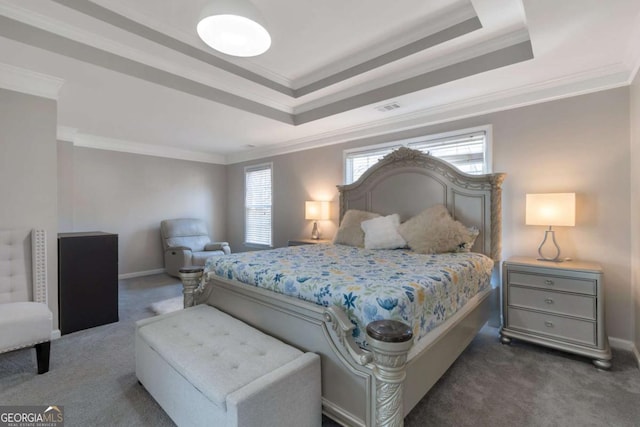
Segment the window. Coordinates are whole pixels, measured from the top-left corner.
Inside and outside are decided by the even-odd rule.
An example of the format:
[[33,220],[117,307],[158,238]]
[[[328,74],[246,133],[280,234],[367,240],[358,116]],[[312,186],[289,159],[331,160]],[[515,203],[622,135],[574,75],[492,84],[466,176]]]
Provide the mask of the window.
[[245,168],[245,244],[256,246],[272,246],[272,165],[269,163]]
[[371,149],[358,150],[347,154],[345,158],[345,183],[351,183],[355,181],[370,167],[376,163],[385,156],[402,145],[398,144],[397,145]]
[[371,166],[383,157],[399,147],[403,146],[422,151],[446,161],[466,173],[473,174],[484,174],[490,172],[490,151],[489,136],[491,132],[490,125],[475,129],[469,129],[442,134],[409,139],[388,144],[345,151],[345,183],[349,184],[355,181]]

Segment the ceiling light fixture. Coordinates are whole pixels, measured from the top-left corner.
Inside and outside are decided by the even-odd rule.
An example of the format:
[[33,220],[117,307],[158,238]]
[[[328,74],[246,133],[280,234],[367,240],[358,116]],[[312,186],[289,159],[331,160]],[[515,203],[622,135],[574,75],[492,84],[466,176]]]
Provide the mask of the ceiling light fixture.
[[241,57],[250,57],[259,55],[267,51],[271,44],[271,37],[265,27],[264,22],[258,10],[247,0],[215,0],[204,8],[197,26],[197,32],[199,36],[208,46],[225,54]]

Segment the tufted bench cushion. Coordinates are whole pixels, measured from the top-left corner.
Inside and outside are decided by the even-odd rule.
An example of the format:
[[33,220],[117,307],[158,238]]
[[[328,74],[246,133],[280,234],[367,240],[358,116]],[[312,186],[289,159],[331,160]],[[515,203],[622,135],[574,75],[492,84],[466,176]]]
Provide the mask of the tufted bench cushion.
[[[278,423],[286,419],[290,412],[302,411],[295,420],[306,419],[306,425],[320,425],[321,415],[319,357],[311,353],[305,353],[257,330],[242,322],[208,305],[200,305],[191,308],[139,321],[136,334],[136,372],[142,383],[178,425],[198,424],[190,413],[190,421],[181,418],[189,404],[193,399],[183,396],[186,406],[182,408],[175,401],[175,397],[167,398],[167,408],[162,402],[167,391],[162,391],[156,395],[153,384],[159,384],[157,376],[176,377],[168,382],[185,382],[214,406],[208,411],[213,414],[205,420],[212,425],[238,425],[230,419],[240,417],[244,414],[230,414],[238,411],[246,400],[261,403],[245,406],[252,412],[240,425],[252,425],[250,419],[259,425],[275,412],[283,411],[279,416]],[[149,366],[142,366],[147,361],[157,368],[149,373]],[[199,406],[199,410],[207,412],[206,404]],[[302,402],[295,402],[301,396],[306,396]],[[292,396],[277,396],[288,393]],[[295,405],[287,404],[287,399]],[[167,387],[167,381],[161,387]]]

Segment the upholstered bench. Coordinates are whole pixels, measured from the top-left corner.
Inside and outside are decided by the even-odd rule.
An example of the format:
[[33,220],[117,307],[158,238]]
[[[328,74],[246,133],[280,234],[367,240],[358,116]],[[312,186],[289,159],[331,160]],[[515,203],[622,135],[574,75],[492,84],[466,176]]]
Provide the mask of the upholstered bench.
[[303,352],[259,331],[240,321],[208,305],[199,305],[194,307],[142,320],[137,323],[135,343],[136,375],[141,383],[178,426],[321,426],[321,412],[320,360],[317,354]]

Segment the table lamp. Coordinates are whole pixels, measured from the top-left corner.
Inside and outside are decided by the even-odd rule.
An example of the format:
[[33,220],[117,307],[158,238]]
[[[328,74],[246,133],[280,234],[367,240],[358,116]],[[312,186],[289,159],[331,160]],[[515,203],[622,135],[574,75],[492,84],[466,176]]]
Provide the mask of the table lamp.
[[[560,248],[556,242],[554,229],[553,231],[551,226],[575,226],[575,193],[548,193],[544,194],[526,194],[526,225],[542,225],[550,227],[545,232],[544,238],[538,249],[539,260],[544,261],[563,262],[560,258]],[[551,256],[544,256],[543,249],[550,235],[551,241]]]
[[305,201],[305,220],[313,220],[314,222],[311,238],[317,241],[320,237],[320,231],[318,227],[317,221],[322,220],[326,220],[330,219],[330,203],[327,201]]

